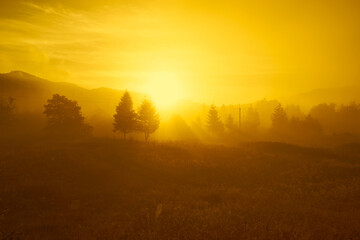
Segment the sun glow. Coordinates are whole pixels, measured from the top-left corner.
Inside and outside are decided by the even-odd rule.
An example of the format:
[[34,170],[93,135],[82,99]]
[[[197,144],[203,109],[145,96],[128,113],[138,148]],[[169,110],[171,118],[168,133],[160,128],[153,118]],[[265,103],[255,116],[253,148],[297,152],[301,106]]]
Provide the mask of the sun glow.
[[171,106],[180,100],[184,98],[184,91],[181,82],[178,78],[178,76],[171,72],[155,72],[149,75],[147,83],[143,86],[143,91],[149,95],[156,105],[162,108],[166,108]]

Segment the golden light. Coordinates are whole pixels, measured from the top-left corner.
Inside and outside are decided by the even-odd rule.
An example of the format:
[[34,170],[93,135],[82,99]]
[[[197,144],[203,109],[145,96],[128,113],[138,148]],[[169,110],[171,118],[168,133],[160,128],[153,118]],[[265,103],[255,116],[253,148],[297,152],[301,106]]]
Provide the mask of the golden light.
[[156,105],[161,108],[167,108],[173,105],[180,100],[184,98],[184,92],[183,87],[180,80],[179,80],[178,76],[171,72],[154,72],[149,75],[146,83],[143,87],[143,91],[150,96]]

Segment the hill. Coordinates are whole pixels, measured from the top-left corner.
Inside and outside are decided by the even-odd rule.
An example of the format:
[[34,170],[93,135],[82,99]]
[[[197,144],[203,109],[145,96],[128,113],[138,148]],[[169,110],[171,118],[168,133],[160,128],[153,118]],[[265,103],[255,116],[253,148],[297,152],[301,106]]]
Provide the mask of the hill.
[[[20,112],[29,112],[38,113],[43,111],[43,106],[52,95],[56,93],[67,96],[70,99],[78,101],[85,115],[90,116],[102,113],[112,114],[124,91],[116,90],[108,88],[104,88],[88,89],[80,87],[74,84],[63,82],[54,82],[40,78],[24,72],[18,71],[14,71],[9,73],[0,74],[0,98],[14,97],[17,103],[17,107]],[[131,92],[135,104],[139,103],[144,95],[142,94]]]
[[298,104],[307,108],[309,108],[317,104],[325,103],[348,104],[353,101],[360,102],[360,86],[345,86],[347,87],[329,88],[325,88],[317,89],[304,93],[293,96],[285,100],[287,102]]

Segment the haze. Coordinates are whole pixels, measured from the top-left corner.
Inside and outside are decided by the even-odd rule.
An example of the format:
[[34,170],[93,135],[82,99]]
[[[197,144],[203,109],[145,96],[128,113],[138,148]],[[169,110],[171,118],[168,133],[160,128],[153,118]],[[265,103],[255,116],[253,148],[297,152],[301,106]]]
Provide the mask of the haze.
[[102,87],[109,87],[117,89],[129,89],[147,94],[154,97],[155,102],[170,104],[180,99],[186,99],[201,102],[222,104],[250,102],[265,97],[274,98],[288,96],[321,87],[335,87],[357,85],[359,76],[360,50],[359,45],[360,5],[355,1],[306,1],[150,1],[71,1],[65,0],[55,1],[17,1],[3,0],[0,4],[0,72],[8,72],[12,70],[22,70],[47,79],[70,82],[89,88]]
[[114,239],[147,240],[216,240],[220,239],[297,240],[360,240],[360,1],[308,0],[236,0],[0,0],[0,240],[41,240],[58,239],[71,240]]

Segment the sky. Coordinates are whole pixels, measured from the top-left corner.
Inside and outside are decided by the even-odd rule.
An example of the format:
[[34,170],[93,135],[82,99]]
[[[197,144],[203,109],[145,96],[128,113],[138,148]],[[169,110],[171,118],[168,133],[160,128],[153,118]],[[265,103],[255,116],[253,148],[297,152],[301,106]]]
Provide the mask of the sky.
[[0,72],[8,72],[14,70],[21,70],[50,80],[71,82],[87,88],[106,87],[142,92],[151,96],[159,103],[170,103],[180,99],[219,104],[234,104],[251,102],[265,97],[270,98],[289,96],[318,88],[358,85],[360,74],[360,3],[356,1],[310,0],[295,1],[275,0],[244,1],[186,0],[121,0],[84,1],[62,0],[54,1],[36,0],[32,1],[0,0]]

